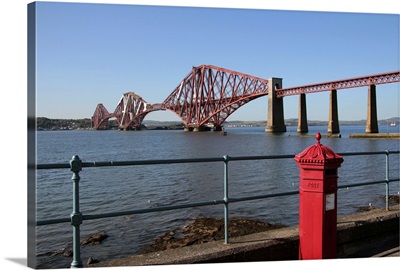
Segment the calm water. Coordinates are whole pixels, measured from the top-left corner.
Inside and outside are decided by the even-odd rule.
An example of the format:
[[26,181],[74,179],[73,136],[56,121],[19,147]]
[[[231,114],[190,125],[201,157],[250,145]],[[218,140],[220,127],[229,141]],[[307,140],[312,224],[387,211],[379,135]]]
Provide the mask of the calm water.
[[[294,127],[288,127],[288,132],[283,135],[268,134],[261,128],[227,128],[228,136],[222,136],[217,132],[188,133],[181,131],[148,131],[132,132],[110,131],[50,131],[37,133],[37,163],[67,163],[75,153],[84,161],[113,161],[155,159],[220,157],[224,155],[237,156],[296,154],[315,143],[315,138],[298,137]],[[85,215],[214,200],[223,199],[223,163],[213,163],[91,168],[84,168],[80,174],[80,210]],[[91,257],[101,260],[126,256],[140,252],[143,247],[149,244],[159,235],[183,225],[190,219],[202,215],[223,218],[223,205],[214,206],[86,221],[81,225],[81,239],[97,231],[105,231],[110,236],[100,245],[82,248],[82,259],[84,263]],[[292,158],[276,160],[250,161],[233,161],[229,163],[229,196],[233,198],[298,190],[298,167]],[[67,170],[38,170],[37,175],[37,212],[38,220],[69,217],[72,210],[72,173]],[[298,221],[298,196],[289,196],[241,203],[229,204],[230,217],[243,217],[294,226]],[[381,180],[385,178],[385,155],[346,157],[339,171],[339,185],[358,182]],[[351,139],[347,136],[352,133],[364,133],[365,126],[341,126],[342,138],[322,138],[320,142],[338,152],[399,150],[399,140],[371,139]],[[384,208],[384,201],[379,197],[385,194],[384,184],[338,190],[338,215],[354,213],[359,206],[371,205]],[[72,227],[67,223],[37,227],[37,249],[39,254],[59,250],[72,243]],[[42,267],[50,268],[69,267],[72,258],[39,256]],[[399,155],[391,155],[390,160],[390,178],[399,178]],[[310,134],[326,133],[327,127],[310,127]],[[390,194],[396,194],[399,190],[399,183],[392,183]],[[389,128],[389,132],[398,132],[398,127]],[[381,132],[386,132],[387,126],[380,128]]]

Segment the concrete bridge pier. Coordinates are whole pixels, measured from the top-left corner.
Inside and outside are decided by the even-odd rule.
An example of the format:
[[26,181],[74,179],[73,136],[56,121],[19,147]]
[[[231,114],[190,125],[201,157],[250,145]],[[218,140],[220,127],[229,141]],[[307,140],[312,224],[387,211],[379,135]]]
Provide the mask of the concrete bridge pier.
[[307,133],[308,131],[307,113],[306,104],[306,94],[302,93],[299,97],[299,108],[298,121],[297,132],[300,133]]
[[376,94],[376,85],[370,85],[368,89],[368,97],[367,116],[366,129],[366,133],[379,133],[377,115]]
[[214,126],[212,129],[211,127],[202,125],[203,126],[193,127],[184,127],[184,131],[187,132],[195,132],[212,131],[210,130],[217,131],[222,131],[222,126]]
[[286,132],[286,128],[284,120],[283,97],[277,97],[275,91],[277,89],[282,89],[282,78],[271,78],[268,83],[270,88],[268,95],[268,112],[267,125],[265,129],[266,132]]
[[213,131],[217,132],[222,131],[222,126],[218,125],[220,126],[214,126]]
[[193,128],[193,132],[198,132],[207,131],[211,131],[211,128],[207,126],[202,126],[204,125],[196,127]]
[[338,116],[337,96],[337,90],[331,90],[330,95],[330,106],[329,111],[328,130],[328,134],[339,134],[340,132]]

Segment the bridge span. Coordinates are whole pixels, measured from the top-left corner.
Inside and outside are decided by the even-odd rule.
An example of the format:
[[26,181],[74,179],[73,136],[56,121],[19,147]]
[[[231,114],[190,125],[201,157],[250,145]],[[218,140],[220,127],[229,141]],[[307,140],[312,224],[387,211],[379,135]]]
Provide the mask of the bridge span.
[[137,94],[133,92],[124,93],[120,99],[114,112],[110,114],[103,104],[98,104],[92,118],[92,127],[96,129],[106,129],[109,118],[117,118],[120,130],[140,129],[143,120],[148,113],[161,110],[168,110],[173,112],[181,119],[186,131],[200,131],[209,130],[220,131],[225,120],[240,107],[257,98],[268,95],[268,115],[266,132],[286,132],[286,127],[284,121],[284,104],[282,99],[286,96],[299,95],[299,114],[297,132],[302,133],[308,132],[306,101],[306,94],[326,91],[330,91],[328,134],[336,134],[340,133],[339,125],[337,99],[337,90],[361,87],[368,87],[368,105],[366,133],[379,133],[377,117],[376,94],[376,85],[400,82],[400,71],[391,72],[346,79],[294,87],[282,88],[282,78],[264,79],[235,71],[210,65],[201,65],[192,69],[162,103],[150,104]]

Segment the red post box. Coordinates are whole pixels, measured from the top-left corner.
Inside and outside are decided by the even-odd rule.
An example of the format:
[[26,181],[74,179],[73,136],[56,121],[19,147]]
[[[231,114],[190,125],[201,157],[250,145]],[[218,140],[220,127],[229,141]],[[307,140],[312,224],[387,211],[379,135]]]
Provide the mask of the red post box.
[[317,143],[309,147],[299,154],[294,157],[300,170],[299,201],[299,259],[323,259],[336,258],[337,239],[337,183],[338,177],[337,170],[341,165],[343,158],[327,147],[320,143],[321,136],[319,132],[316,134]]

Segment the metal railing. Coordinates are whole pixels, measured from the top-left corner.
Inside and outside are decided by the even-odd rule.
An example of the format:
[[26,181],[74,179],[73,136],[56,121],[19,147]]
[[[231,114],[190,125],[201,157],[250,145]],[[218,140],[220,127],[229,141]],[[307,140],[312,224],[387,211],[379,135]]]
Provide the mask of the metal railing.
[[[299,194],[299,191],[286,192],[234,198],[230,198],[228,194],[228,163],[232,161],[260,160],[275,159],[285,159],[294,158],[295,155],[280,155],[258,156],[241,156],[235,157],[226,155],[222,157],[210,158],[176,159],[150,160],[122,161],[96,162],[82,162],[78,156],[74,155],[69,163],[47,164],[37,164],[36,170],[57,169],[69,169],[72,171],[73,189],[73,209],[69,218],[62,218],[36,221],[36,226],[64,223],[70,222],[73,227],[73,260],[71,264],[72,269],[82,267],[82,263],[80,251],[80,226],[84,220],[90,220],[130,215],[173,210],[214,205],[224,205],[224,232],[225,236],[224,241],[225,245],[229,243],[228,233],[229,229],[229,204],[239,202],[286,196],[295,195]],[[126,211],[113,212],[91,215],[84,215],[80,212],[79,205],[79,182],[80,178],[79,173],[83,167],[133,166],[140,165],[184,164],[185,163],[206,163],[209,162],[224,162],[224,195],[222,199],[182,204],[143,209],[137,209]],[[338,153],[343,156],[381,155],[385,155],[385,179],[381,180],[342,185],[338,186],[338,189],[379,184],[385,184],[386,193],[385,200],[386,210],[389,210],[389,183],[399,181],[399,178],[394,179],[390,179],[389,172],[389,154],[400,154],[399,150],[392,151],[367,152],[360,152]]]

